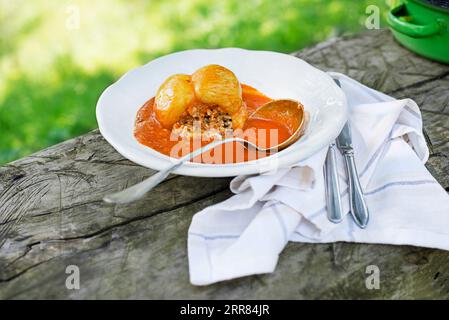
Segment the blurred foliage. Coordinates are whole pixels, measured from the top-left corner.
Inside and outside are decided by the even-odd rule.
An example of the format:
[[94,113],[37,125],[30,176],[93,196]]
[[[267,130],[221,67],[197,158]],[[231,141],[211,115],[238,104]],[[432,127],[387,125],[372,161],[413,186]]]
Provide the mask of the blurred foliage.
[[137,0],[132,1],[120,0],[0,0],[0,163],[8,162],[40,149],[86,132],[96,127],[95,104],[101,92],[127,70],[149,61],[157,56],[184,49],[195,48],[238,47],[290,52],[347,32],[363,31],[367,5],[377,5],[384,13],[390,0],[231,0],[223,1],[201,0],[155,0],[151,1]]

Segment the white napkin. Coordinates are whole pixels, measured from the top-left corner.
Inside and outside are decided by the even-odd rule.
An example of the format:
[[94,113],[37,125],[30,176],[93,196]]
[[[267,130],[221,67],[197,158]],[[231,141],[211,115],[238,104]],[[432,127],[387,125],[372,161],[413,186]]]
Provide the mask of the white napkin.
[[449,250],[449,196],[427,170],[424,165],[428,158],[428,150],[422,132],[422,119],[418,106],[411,99],[397,100],[367,87],[341,74],[331,73],[332,77],[339,79],[348,100],[350,121],[355,151],[355,159],[370,214],[369,226],[363,230],[357,227],[350,216],[345,169],[342,156],[338,154],[340,180],[343,208],[346,215],[342,223],[334,224],[328,221],[325,205],[323,166],[327,148],[290,169],[281,169],[273,174],[263,174],[256,176],[240,176],[233,179],[230,186],[235,195],[226,201],[204,209],[193,217],[188,236],[188,253],[191,284],[204,285],[247,275],[273,272],[277,263],[279,255],[288,241],[316,243],[325,243],[338,241],[422,246]]

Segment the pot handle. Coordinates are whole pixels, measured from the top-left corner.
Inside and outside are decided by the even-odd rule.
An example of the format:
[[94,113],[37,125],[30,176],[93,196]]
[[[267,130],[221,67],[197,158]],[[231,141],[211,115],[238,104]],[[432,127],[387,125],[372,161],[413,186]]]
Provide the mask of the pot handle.
[[419,25],[400,20],[397,15],[401,16],[401,12],[405,12],[405,4],[402,4],[390,10],[387,17],[387,21],[390,26],[396,31],[404,34],[414,38],[421,38],[428,37],[442,33],[446,28],[445,23],[442,19],[438,19],[434,22],[426,25]]

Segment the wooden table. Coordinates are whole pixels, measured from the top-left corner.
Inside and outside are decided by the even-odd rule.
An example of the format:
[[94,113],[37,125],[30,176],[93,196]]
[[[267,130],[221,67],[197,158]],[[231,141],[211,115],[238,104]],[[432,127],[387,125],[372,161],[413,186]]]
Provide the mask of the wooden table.
[[[405,246],[372,245],[339,243],[322,245],[290,243],[282,253],[276,271],[272,274],[253,276],[204,287],[196,287],[189,284],[186,246],[187,232],[192,216],[204,207],[228,198],[231,194],[228,188],[229,179],[215,179],[172,176],[142,200],[126,206],[104,204],[101,199],[103,195],[132,185],[151,175],[152,171],[134,164],[122,157],[95,130],[89,133],[0,167],[0,298],[152,298],[221,299],[232,298],[249,299],[344,298],[449,298],[449,252]],[[423,113],[425,125],[434,147],[427,167],[443,186],[449,191],[449,66],[432,62],[419,57],[399,46],[393,39],[388,30],[379,30],[330,40],[294,54],[321,69],[343,72],[369,86],[399,98],[410,97],[419,104]],[[372,263],[380,267],[380,290],[367,290],[365,286],[366,267]],[[78,266],[80,273],[80,290],[66,289],[66,268],[69,264]]]

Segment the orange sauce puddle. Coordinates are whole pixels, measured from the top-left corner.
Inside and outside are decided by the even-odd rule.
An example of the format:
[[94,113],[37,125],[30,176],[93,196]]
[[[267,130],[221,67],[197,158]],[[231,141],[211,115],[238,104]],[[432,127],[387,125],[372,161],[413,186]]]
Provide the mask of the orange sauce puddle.
[[[138,142],[155,150],[169,156],[178,158],[194,150],[211,142],[212,141],[202,141],[195,139],[186,142],[179,139],[171,139],[171,130],[164,128],[157,120],[153,110],[154,97],[145,103],[139,110],[136,116],[134,135]],[[290,137],[291,133],[287,127],[278,121],[263,119],[252,118],[247,120],[243,129],[237,135],[246,139],[256,144],[261,147],[268,147],[272,145],[281,143]],[[192,161],[214,164],[227,163],[235,163],[259,159],[268,156],[269,154],[246,149],[241,143],[235,142],[230,142],[217,147],[193,159]],[[262,105],[273,100],[248,85],[242,85],[242,97],[247,106],[249,115]]]

